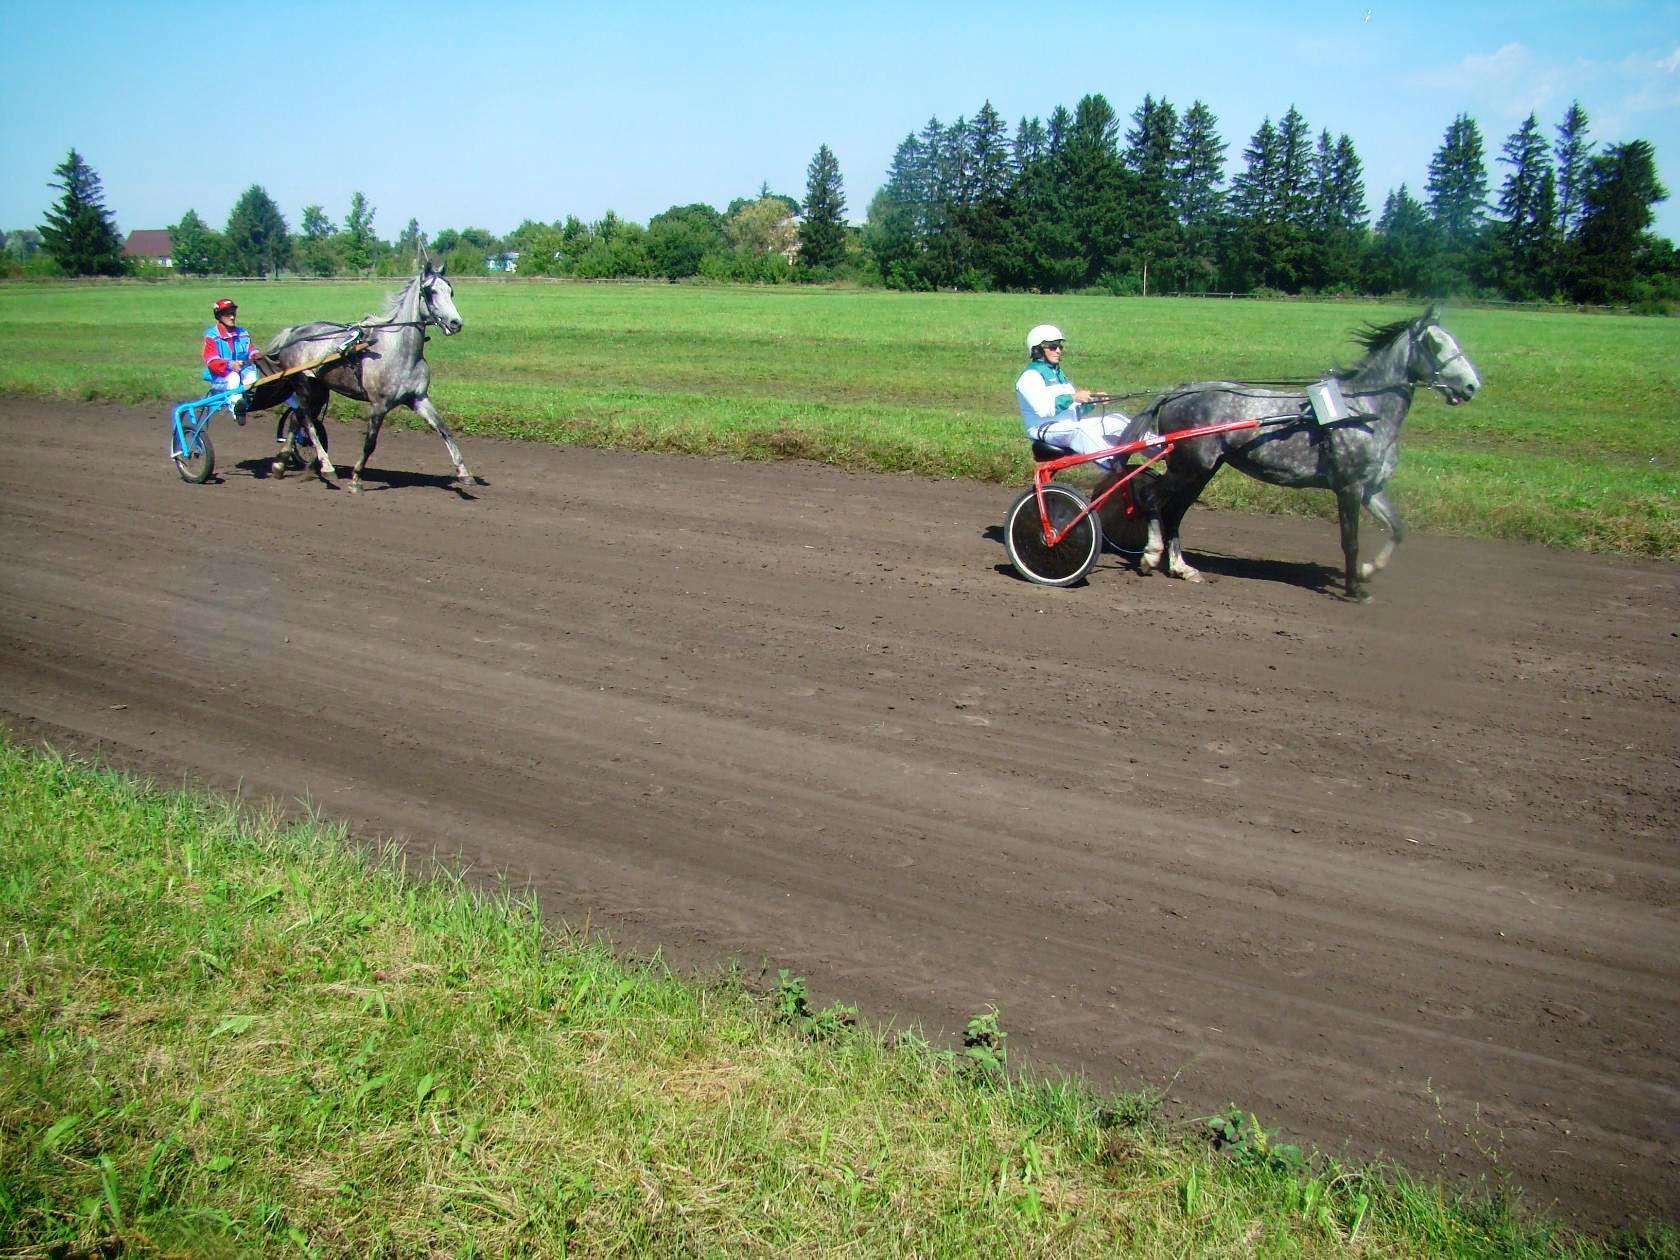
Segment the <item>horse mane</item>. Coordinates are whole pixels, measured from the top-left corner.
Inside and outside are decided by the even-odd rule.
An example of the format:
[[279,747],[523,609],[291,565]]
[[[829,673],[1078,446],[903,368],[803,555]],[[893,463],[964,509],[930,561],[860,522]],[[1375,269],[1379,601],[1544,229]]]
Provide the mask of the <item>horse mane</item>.
[[[368,324],[396,321],[401,315],[406,299],[421,277],[416,276],[385,295],[383,308],[365,317],[363,323]],[[295,325],[281,328],[268,340],[264,353],[273,354],[286,348],[300,329],[312,325]],[[353,326],[325,322],[330,328],[347,330]]]
[[366,321],[376,321],[383,322],[395,320],[401,315],[403,306],[411,290],[416,287],[421,277],[415,276],[407,281],[399,288],[386,293],[382,309],[366,317]]
[[1413,321],[1407,317],[1385,324],[1368,323],[1352,334],[1354,340],[1360,343],[1369,353],[1386,347],[1409,329]]
[[[1407,317],[1384,324],[1367,323],[1352,333],[1351,337],[1365,349],[1368,357],[1388,347],[1409,331],[1413,321]],[[1363,364],[1341,366],[1332,370],[1329,374],[1340,380],[1349,380],[1357,376]]]

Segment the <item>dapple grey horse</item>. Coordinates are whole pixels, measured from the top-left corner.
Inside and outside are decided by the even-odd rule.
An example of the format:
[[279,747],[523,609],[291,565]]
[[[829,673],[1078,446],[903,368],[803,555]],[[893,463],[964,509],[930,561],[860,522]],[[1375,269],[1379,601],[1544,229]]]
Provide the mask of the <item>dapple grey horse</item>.
[[[1180,430],[1242,419],[1259,419],[1262,427],[1187,439],[1166,455],[1163,476],[1138,478],[1139,501],[1150,514],[1149,537],[1139,565],[1145,572],[1160,565],[1172,576],[1199,582],[1200,574],[1183,560],[1179,529],[1184,516],[1222,465],[1228,464],[1261,481],[1285,487],[1330,489],[1337,498],[1347,597],[1368,601],[1363,582],[1385,566],[1403,535],[1400,519],[1384,490],[1398,463],[1400,431],[1418,385],[1437,391],[1450,406],[1469,400],[1481,386],[1479,374],[1454,337],[1439,324],[1440,308],[1433,304],[1421,317],[1368,327],[1355,335],[1367,352],[1354,367],[1333,373],[1353,415],[1319,424],[1304,390],[1265,388],[1245,382],[1211,381],[1187,384],[1161,394],[1143,411],[1163,437]],[[1359,563],[1359,515],[1362,504],[1386,527],[1389,537],[1375,560]]]
[[366,337],[366,349],[346,360],[300,374],[294,391],[299,412],[292,422],[306,427],[314,441],[323,477],[336,477],[319,422],[331,391],[369,404],[363,450],[352,471],[350,491],[360,492],[364,469],[376,446],[384,418],[393,407],[406,405],[423,418],[444,442],[455,468],[457,490],[479,483],[467,469],[457,443],[429,396],[430,371],[424,357],[425,329],[434,326],[450,337],[463,328],[444,269],[425,261],[419,273],[392,297],[385,309],[353,326],[319,322],[283,329],[270,340],[267,355],[288,369],[321,357],[346,336],[360,329]]

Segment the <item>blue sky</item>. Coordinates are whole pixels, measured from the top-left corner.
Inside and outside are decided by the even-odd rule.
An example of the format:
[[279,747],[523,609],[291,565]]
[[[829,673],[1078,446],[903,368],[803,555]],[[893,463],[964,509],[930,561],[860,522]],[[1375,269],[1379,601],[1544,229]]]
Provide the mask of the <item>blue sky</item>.
[[1481,125],[1494,193],[1506,170],[1495,160],[1505,139],[1533,109],[1549,138],[1572,99],[1584,105],[1597,143],[1649,139],[1671,199],[1658,208],[1657,230],[1680,241],[1680,1],[1394,3],[1390,0],[1183,3],[925,4],[505,4],[492,6],[389,0],[282,3],[63,3],[8,6],[0,83],[0,228],[35,226],[54,199],[52,170],[74,146],[98,172],[120,228],[167,227],[190,208],[218,228],[245,187],[263,184],[295,229],[309,203],[341,221],[357,189],[377,208],[376,230],[389,240],[414,216],[426,231],[475,225],[503,234],[524,219],[597,218],[609,209],[641,223],[670,205],[754,196],[762,183],[802,198],[807,164],[821,143],[837,154],[852,220],[861,221],[900,140],[934,116],[947,123],[990,102],[1011,126],[1098,91],[1127,119],[1146,93],[1183,109],[1199,98],[1217,114],[1232,172],[1256,127],[1296,105],[1314,131],[1348,132],[1363,160],[1371,213],[1403,181],[1421,198],[1428,164],[1453,116],[1466,111]]

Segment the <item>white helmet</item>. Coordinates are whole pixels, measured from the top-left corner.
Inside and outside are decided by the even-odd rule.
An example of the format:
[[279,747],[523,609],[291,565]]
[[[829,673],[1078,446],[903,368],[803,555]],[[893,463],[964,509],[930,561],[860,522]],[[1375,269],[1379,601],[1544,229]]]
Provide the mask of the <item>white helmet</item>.
[[1029,354],[1045,342],[1064,340],[1062,332],[1056,326],[1049,324],[1040,324],[1032,328],[1027,335],[1027,347]]

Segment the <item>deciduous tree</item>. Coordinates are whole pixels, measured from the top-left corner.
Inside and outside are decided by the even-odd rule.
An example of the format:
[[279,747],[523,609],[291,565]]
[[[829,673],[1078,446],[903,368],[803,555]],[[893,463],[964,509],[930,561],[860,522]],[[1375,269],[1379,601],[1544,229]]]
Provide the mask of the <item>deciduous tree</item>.
[[1658,179],[1654,147],[1646,140],[1610,145],[1592,160],[1583,194],[1583,212],[1576,238],[1577,249],[1573,287],[1578,300],[1619,301],[1628,298],[1637,273],[1636,260],[1645,244],[1643,239],[1654,219],[1654,206],[1667,199],[1667,192]]
[[368,202],[364,194],[359,190],[353,192],[351,204],[344,223],[344,259],[348,267],[359,272],[372,266],[380,244],[372,229],[376,211]]
[[796,238],[793,217],[786,200],[773,194],[744,204],[724,222],[725,237],[737,253],[753,258],[775,255],[785,257],[791,250]]
[[173,264],[178,271],[186,275],[205,275],[222,269],[222,239],[190,208],[178,223],[169,228]]
[[292,243],[286,223],[278,208],[261,186],[253,184],[238,200],[231,211],[225,234],[229,268],[240,274],[265,276],[288,265],[292,259]]
[[723,216],[712,206],[700,203],[672,207],[651,219],[648,226],[648,248],[661,274],[672,280],[699,274],[704,258],[724,253],[727,246],[723,230]]

